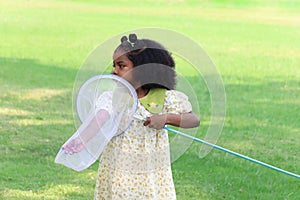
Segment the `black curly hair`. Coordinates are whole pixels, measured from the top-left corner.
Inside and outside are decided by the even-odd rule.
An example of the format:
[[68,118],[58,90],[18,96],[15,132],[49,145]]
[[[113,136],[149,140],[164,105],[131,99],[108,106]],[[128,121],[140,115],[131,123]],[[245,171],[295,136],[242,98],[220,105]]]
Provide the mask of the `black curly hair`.
[[137,39],[136,34],[130,34],[128,39],[125,35],[121,39],[121,43],[116,49],[114,53],[121,50],[128,58],[133,63],[134,69],[133,74],[134,80],[141,83],[143,89],[160,88],[164,88],[170,90],[175,88],[176,81],[175,80],[176,75],[175,70],[175,63],[172,57],[170,52],[164,47],[156,41],[148,39]]

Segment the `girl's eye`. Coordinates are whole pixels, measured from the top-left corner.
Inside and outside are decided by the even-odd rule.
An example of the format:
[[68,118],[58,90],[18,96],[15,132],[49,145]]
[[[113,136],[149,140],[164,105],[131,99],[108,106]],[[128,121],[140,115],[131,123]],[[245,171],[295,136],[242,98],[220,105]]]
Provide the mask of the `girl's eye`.
[[126,66],[125,65],[120,63],[121,64],[117,63],[115,64],[113,64],[112,67],[114,68],[118,67],[120,69],[124,69]]

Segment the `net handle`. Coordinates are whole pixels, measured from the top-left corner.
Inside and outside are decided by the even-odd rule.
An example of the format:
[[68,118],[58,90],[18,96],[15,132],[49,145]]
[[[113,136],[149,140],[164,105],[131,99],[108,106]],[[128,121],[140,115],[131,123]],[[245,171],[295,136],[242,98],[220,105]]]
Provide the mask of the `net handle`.
[[[269,164],[263,162],[252,158],[241,154],[227,149],[223,147],[213,144],[210,143],[206,141],[189,135],[171,128],[170,128],[166,125],[162,128],[168,131],[172,132],[178,135],[188,138],[192,140],[203,144],[211,147],[222,151],[238,157],[249,161],[257,164],[268,168],[285,174],[299,179],[300,177],[300,175],[287,171]],[[145,121],[145,118],[143,118],[140,116],[135,115],[134,118],[139,119],[137,120]]]

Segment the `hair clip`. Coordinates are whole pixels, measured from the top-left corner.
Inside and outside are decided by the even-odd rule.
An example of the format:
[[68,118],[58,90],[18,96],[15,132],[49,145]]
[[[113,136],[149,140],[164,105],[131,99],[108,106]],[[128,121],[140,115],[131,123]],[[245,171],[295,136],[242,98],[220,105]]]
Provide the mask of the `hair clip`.
[[129,34],[129,42],[131,45],[133,49],[137,41],[137,37],[136,34]]
[[136,34],[129,34],[129,41],[127,37],[128,36],[123,36],[121,39],[121,43],[129,43],[132,48],[134,48],[137,42],[137,38]]

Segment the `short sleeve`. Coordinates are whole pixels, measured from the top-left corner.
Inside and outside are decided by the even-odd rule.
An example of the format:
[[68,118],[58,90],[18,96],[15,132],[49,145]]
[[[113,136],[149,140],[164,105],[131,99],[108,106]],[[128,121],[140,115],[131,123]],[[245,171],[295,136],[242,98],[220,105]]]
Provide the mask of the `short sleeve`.
[[188,99],[187,95],[179,91],[173,90],[167,90],[166,92],[166,96],[164,104],[164,109],[166,113],[171,113],[176,114],[187,113],[192,111],[192,106]]

